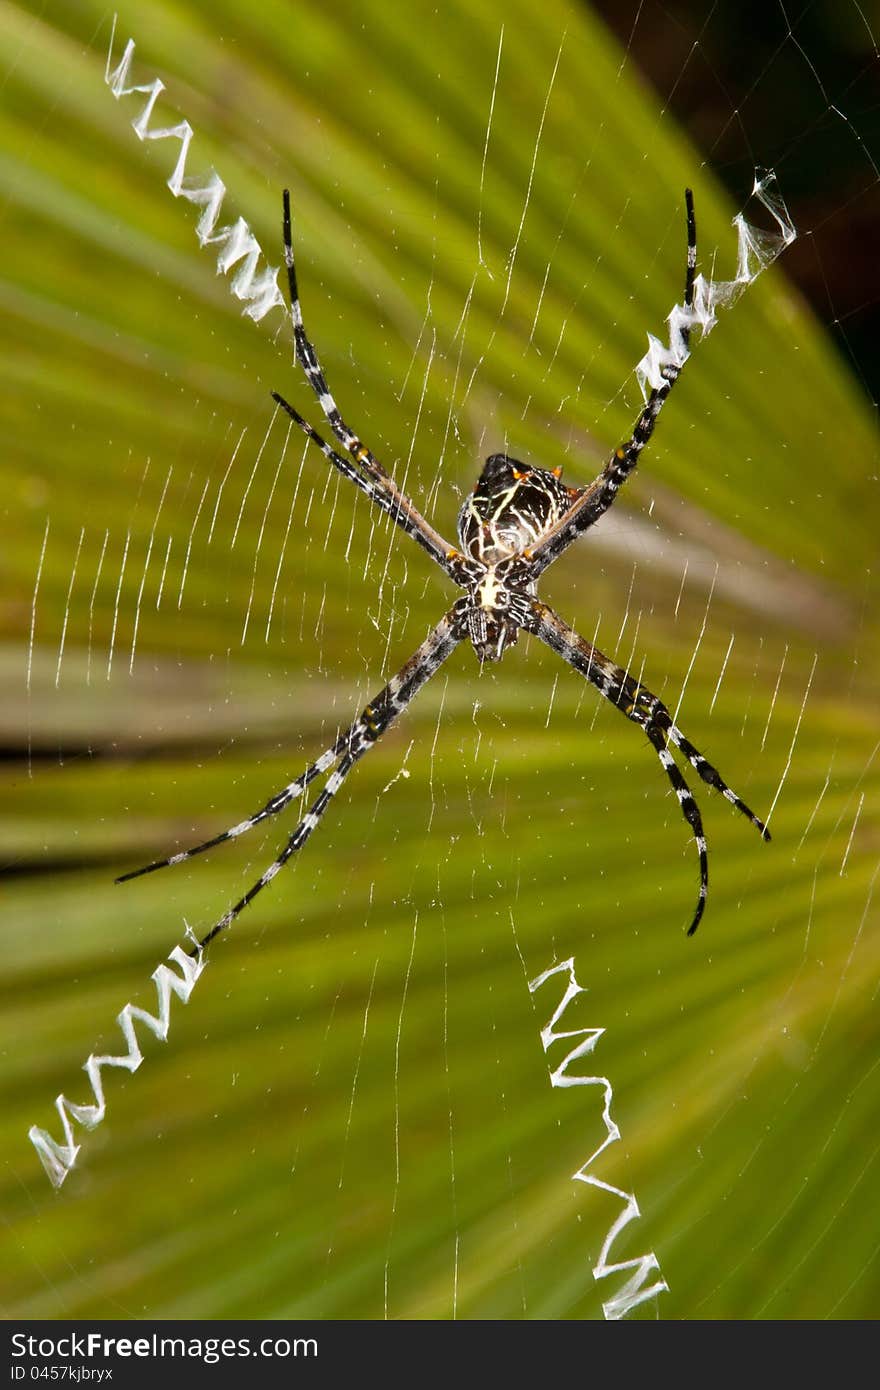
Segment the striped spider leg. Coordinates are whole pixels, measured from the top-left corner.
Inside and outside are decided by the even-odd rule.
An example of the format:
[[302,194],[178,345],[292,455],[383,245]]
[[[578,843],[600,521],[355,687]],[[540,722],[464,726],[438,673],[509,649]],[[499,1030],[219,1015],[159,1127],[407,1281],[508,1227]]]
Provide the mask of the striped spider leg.
[[355,461],[352,465],[340,457],[284,398],[272,391],[273,398],[317,445],[333,465],[359,487],[408,534],[420,544],[450,577],[456,577],[456,553],[421,515],[369,449],[345,422],[329,389],[316,351],[305,330],[300,300],[293,247],[289,190],[283,190],[283,235],[285,263],[287,268],[295,357],[302,369],[334,434]]
[[695,933],[704,912],[708,888],[708,861],[706,840],[699,808],[667,745],[667,741],[679,750],[704,781],[716,789],[755,825],[765,840],[771,839],[767,828],[721,777],[717,770],[676,727],[666,706],[646,688],[570,628],[546,605],[533,601],[530,631],[581,674],[626,717],[641,727],[655,750],[676,794],[684,817],[693,830],[699,855],[700,883],[697,907],[687,935]]
[[651,437],[662,409],[680,375],[690,342],[689,314],[693,310],[696,261],[696,226],[692,191],[686,188],[687,248],[683,321],[679,330],[681,363],[670,362],[661,367],[662,385],[651,391],[627,441],[618,446],[597,478],[577,494],[569,507],[540,541],[528,552],[534,579],[566,550],[577,537],[596,522],[613,503],[620,488],[638,464],[641,453]]
[[421,546],[450,578],[459,579],[461,557],[418,512],[409,499],[394,486],[393,491],[383,486],[375,479],[363,473],[331,447],[313,427],[279,393],[272,391],[272,397],[276,402],[318,447],[330,463],[345,477],[363,491],[377,507],[388,515],[401,529]]
[[464,632],[457,612],[454,607],[432,631],[405,665],[366,707],[350,727],[295,780],[276,793],[262,808],[240,823],[189,849],[120,876],[115,882],[120,883],[182,862],[231,839],[236,839],[269,817],[276,815],[301,796],[314,779],[329,772],[324,788],[296,825],[279,855],[251,887],[214,925],[191,951],[191,955],[198,954],[218,935],[227,928],[305,843],[317,826],[330,803],[353,768],[403,712],[420,689],[436,672],[462,639]]

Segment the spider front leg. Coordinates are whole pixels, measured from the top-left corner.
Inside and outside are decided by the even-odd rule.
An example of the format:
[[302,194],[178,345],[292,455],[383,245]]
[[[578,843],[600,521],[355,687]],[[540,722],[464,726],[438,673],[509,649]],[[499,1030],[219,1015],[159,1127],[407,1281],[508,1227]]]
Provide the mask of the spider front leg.
[[679,749],[703,780],[717,790],[753,823],[766,841],[770,839],[769,831],[745,803],[724,781],[717,770],[676,727],[666,706],[648,690],[568,626],[547,606],[535,601],[532,605],[532,620],[528,629],[581,674],[624,715],[642,728],[655,750],[676,794],[684,817],[694,832],[700,862],[700,885],[697,906],[688,934],[695,933],[704,912],[708,888],[708,855],[700,811],[685,779],[669,751],[668,743]]
[[398,490],[381,487],[370,477],[364,475],[352,464],[340,456],[285,398],[273,390],[272,397],[297,425],[318,447],[331,464],[345,477],[365,493],[373,504],[390,517],[408,535],[420,545],[449,577],[459,582],[461,556],[421,516],[407,497]]
[[288,278],[290,307],[294,338],[295,356],[316,396],[319,404],[335,436],[366,471],[376,478],[389,478],[387,473],[372,453],[346,423],[330,391],[315,349],[305,330],[300,299],[292,239],[292,227],[289,189],[283,191],[283,233],[284,255]]
[[398,718],[421,688],[429,681],[465,635],[460,616],[460,601],[433,630],[404,666],[367,706],[354,722],[301,776],[270,799],[263,808],[245,821],[194,847],[121,876],[118,883],[183,861],[244,833],[268,817],[277,814],[302,793],[311,781],[337,764],[319,795],[291,833],[283,850],[257,881],[219,920],[189,954],[197,954],[235,919],[305,843],[319,823],[330,803],[355,765]]
[[534,579],[555,561],[582,532],[594,524],[613,503],[621,487],[636,467],[642,451],[652,436],[658,417],[680,374],[688,355],[690,338],[690,316],[693,309],[696,260],[696,227],[692,191],[686,188],[687,249],[684,301],[684,312],[678,329],[671,329],[671,340],[674,339],[674,358],[661,368],[662,384],[652,390],[634,425],[630,438],[616,449],[603,470],[589,486],[580,491],[571,505],[529,554]]
[[315,349],[305,330],[299,294],[292,240],[289,190],[285,190],[283,196],[283,225],[284,253],[288,276],[291,318],[293,327],[295,355],[335,436],[352,456],[353,465],[342,459],[283,397],[272,391],[273,398],[320,448],[331,463],[359,487],[425,549],[445,572],[451,576],[450,561],[458,553],[422,516],[370,450],[345,422],[330,391]]

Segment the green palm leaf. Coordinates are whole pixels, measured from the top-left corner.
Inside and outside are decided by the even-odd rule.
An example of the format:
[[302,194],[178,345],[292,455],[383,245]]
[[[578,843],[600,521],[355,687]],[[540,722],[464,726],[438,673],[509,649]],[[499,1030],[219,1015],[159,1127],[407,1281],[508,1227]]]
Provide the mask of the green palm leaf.
[[[178,145],[134,138],[141,98],[112,96],[104,81],[105,11],[86,3],[54,21],[10,3],[0,14],[5,52],[17,52],[0,116],[0,166],[6,206],[3,711],[5,743],[4,1212],[13,1241],[4,1306],[14,1317],[595,1317],[621,1282],[590,1273],[620,1202],[571,1178],[602,1140],[600,1090],[552,1091],[539,1034],[560,997],[526,982],[570,956],[586,989],[565,1024],[606,1029],[589,1064],[612,1081],[621,1137],[589,1171],[637,1197],[642,1214],[613,1248],[618,1260],[655,1250],[670,1291],[647,1309],[668,1317],[866,1317],[876,1306],[872,1221],[876,946],[876,642],[869,477],[878,448],[867,408],[783,273],[769,270],[693,355],[640,472],[610,517],[548,576],[542,591],[586,635],[644,674],[694,739],[761,815],[774,807],[769,848],[705,788],[713,881],[705,924],[686,942],[696,865],[677,807],[644,740],[532,642],[482,674],[464,649],[356,774],[306,852],[219,943],[186,1009],[174,1001],[167,1046],[149,1040],[137,1075],[105,1074],[108,1114],[56,1195],[26,1138],[31,1123],[60,1133],[52,1098],[89,1099],[84,1057],[120,1047],[113,1019],[126,1000],[154,1007],[149,975],[190,924],[203,931],[271,860],[290,827],[268,825],[209,857],[122,889],[113,875],[238,821],[297,773],[413,650],[450,599],[444,580],[272,416],[271,387],[319,417],[294,369],[281,314],[251,323],[193,234],[198,212],[165,188]],[[307,319],[345,413],[446,534],[485,454],[504,445],[583,484],[628,430],[640,403],[631,370],[682,290],[684,185],[694,186],[704,262],[733,273],[732,208],[591,15],[554,1],[462,11],[310,4],[214,7],[143,3],[120,14],[118,40],[136,37],[135,80],[165,80],[156,123],[192,122],[191,171],[218,170],[228,189],[223,219],[242,214],[277,264],[281,187],[292,188]]]

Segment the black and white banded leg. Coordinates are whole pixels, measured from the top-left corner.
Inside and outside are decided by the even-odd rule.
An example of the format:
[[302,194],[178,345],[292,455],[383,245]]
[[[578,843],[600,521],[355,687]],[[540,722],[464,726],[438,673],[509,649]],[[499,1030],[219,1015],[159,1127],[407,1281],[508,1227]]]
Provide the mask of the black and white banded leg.
[[381,488],[372,477],[366,476],[331,447],[304,417],[280,394],[272,391],[272,397],[340,473],[359,488],[379,509],[387,514],[408,535],[413,538],[450,577],[455,579],[459,571],[460,559],[459,555],[418,512],[406,496],[398,491]]
[[547,606],[535,601],[530,630],[583,676],[624,715],[642,728],[653,747],[674,789],[684,817],[693,830],[699,855],[700,885],[697,906],[688,934],[695,932],[703,915],[708,889],[708,860],[706,839],[698,806],[668,747],[670,743],[679,750],[707,784],[712,786],[753,823],[766,841],[770,839],[769,831],[745,803],[724,781],[717,770],[676,727],[668,710],[662,701],[568,626]]
[[[538,545],[527,552],[532,565],[532,578],[536,578],[584,531],[594,524],[613,503],[620,488],[637,466],[641,453],[651,438],[661,411],[681,373],[682,366],[672,362],[661,368],[662,384],[652,390],[634,425],[630,438],[617,448],[602,471],[590,485],[580,491],[570,507]],[[687,248],[684,305],[687,310],[693,309],[696,256],[696,226],[692,191],[686,188]],[[690,340],[690,328],[686,321],[679,332],[686,358]]]
[[413,535],[442,567],[449,572],[449,559],[456,552],[422,516],[370,450],[346,423],[330,391],[316,351],[305,330],[299,294],[292,240],[289,190],[285,190],[283,196],[283,233],[285,262],[288,276],[290,305],[296,359],[302,369],[335,436],[351,455],[357,467],[342,467],[342,461],[287,401],[276,392],[272,392],[273,398],[319,446],[329,460],[395,519],[409,535]]
[[[681,373],[683,364],[668,363],[661,368],[662,384],[652,390],[634,425],[630,438],[617,448],[601,474],[585,489],[585,502],[591,525],[611,506],[620,488],[638,464],[640,454],[651,438],[661,411]],[[696,230],[692,191],[688,188],[685,192],[688,236],[684,305],[687,310],[692,310],[696,261]],[[679,332],[686,357],[690,342],[690,327],[686,322]]]
[[358,721],[347,731],[297,778],[272,796],[261,809],[234,826],[197,845],[119,876],[115,879],[115,883],[122,883],[167,867],[174,866],[230,840],[238,838],[268,818],[281,812],[292,802],[300,798],[313,780],[331,769],[342,755],[348,745],[349,738],[358,726]]
[[276,815],[301,795],[316,777],[330,771],[324,787],[292,832],[283,850],[257,881],[223,916],[200,941],[190,954],[198,953],[233,921],[305,843],[319,823],[331,801],[355,765],[397,719],[424,684],[428,682],[466,634],[455,607],[445,616],[401,669],[366,707],[350,727],[296,780],[288,784],[251,817],[196,846],[121,876],[116,882],[122,882],[181,862],[229,840],[237,838],[267,818]]

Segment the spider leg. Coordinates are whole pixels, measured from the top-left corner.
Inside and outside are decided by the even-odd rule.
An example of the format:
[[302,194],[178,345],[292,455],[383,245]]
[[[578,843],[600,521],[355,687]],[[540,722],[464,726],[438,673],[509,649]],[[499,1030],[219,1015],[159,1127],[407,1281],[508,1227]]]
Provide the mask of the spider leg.
[[597,690],[629,719],[641,727],[651,743],[674,789],[684,817],[694,832],[700,861],[700,887],[697,908],[687,934],[693,934],[703,914],[708,886],[707,847],[699,808],[667,745],[677,747],[704,781],[717,790],[753,823],[766,841],[770,839],[769,831],[745,803],[723,780],[717,770],[676,727],[666,706],[647,689],[569,627],[547,606],[535,601],[532,605],[533,620],[528,629],[590,682]]
[[278,873],[292,856],[303,846],[320,821],[330,802],[356,763],[372,744],[366,737],[362,737],[342,759],[317,798],[298,824],[280,854],[251,887],[215,924],[210,930],[188,954],[192,955],[199,954],[217,935],[228,927],[246,907]]
[[676,794],[684,817],[693,830],[699,856],[700,882],[696,909],[687,934],[694,935],[704,913],[708,890],[708,858],[707,845],[700,810],[683,775],[668,750],[663,733],[655,723],[644,726],[646,735],[654,748]]
[[335,436],[354,459],[358,468],[342,467],[342,461],[276,392],[273,397],[320,447],[328,459],[419,542],[446,572],[450,573],[449,558],[457,553],[422,516],[371,451],[345,422],[328,387],[317,353],[305,330],[299,294],[292,240],[289,190],[283,190],[283,230],[285,263],[287,268],[291,316],[296,357]]
[[454,608],[446,615],[400,671],[365,709],[363,713],[343,738],[347,750],[317,798],[291,834],[283,850],[245,894],[227,911],[191,951],[190,955],[197,955],[219,934],[229,926],[306,842],[319,823],[332,799],[356,764],[400,715],[418,692],[431,678],[466,634]]
[[[669,362],[661,367],[662,384],[652,390],[634,425],[630,438],[616,449],[602,471],[591,484],[579,492],[572,504],[538,545],[528,552],[534,579],[557,559],[582,532],[592,526],[613,503],[620,488],[637,466],[641,452],[652,436],[659,414],[681,372],[683,364]],[[692,191],[686,188],[687,244],[684,306],[687,311],[693,308],[696,257],[696,227]],[[678,332],[686,359],[690,338],[690,327],[686,317]]]
[[364,492],[373,503],[414,539],[452,579],[458,575],[457,552],[422,517],[404,494],[380,487],[375,480],[363,474],[351,463],[336,452],[284,397],[274,391],[270,394],[276,402],[317,446],[328,460],[340,473]]
[[166,867],[174,866],[229,840],[237,838],[253,828],[264,820],[282,811],[293,801],[299,798],[314,779],[330,769],[339,758],[346,747],[350,738],[358,728],[359,720],[314,762],[295,780],[273,795],[261,809],[238,824],[197,845],[168,857],[121,875],[115,879],[116,884],[125,882]]
[[326,772],[330,772],[323,789],[293,831],[283,851],[248,891],[215,925],[194,950],[198,951],[229,925],[307,840],[320,821],[330,802],[354,766],[400,715],[460,642],[465,634],[457,608],[452,608],[400,670],[368,705],[348,729],[296,780],[277,793],[255,815],[201,844],[121,877],[120,882],[178,863],[230,839],[236,838],[268,817],[276,814],[297,798],[314,779]]
[[315,349],[305,330],[299,293],[292,239],[290,200],[289,189],[283,191],[283,229],[284,255],[288,278],[290,306],[296,359],[302,368],[324,414],[335,436],[366,472],[377,479],[390,480],[389,475],[371,452],[345,422],[330,391]]

